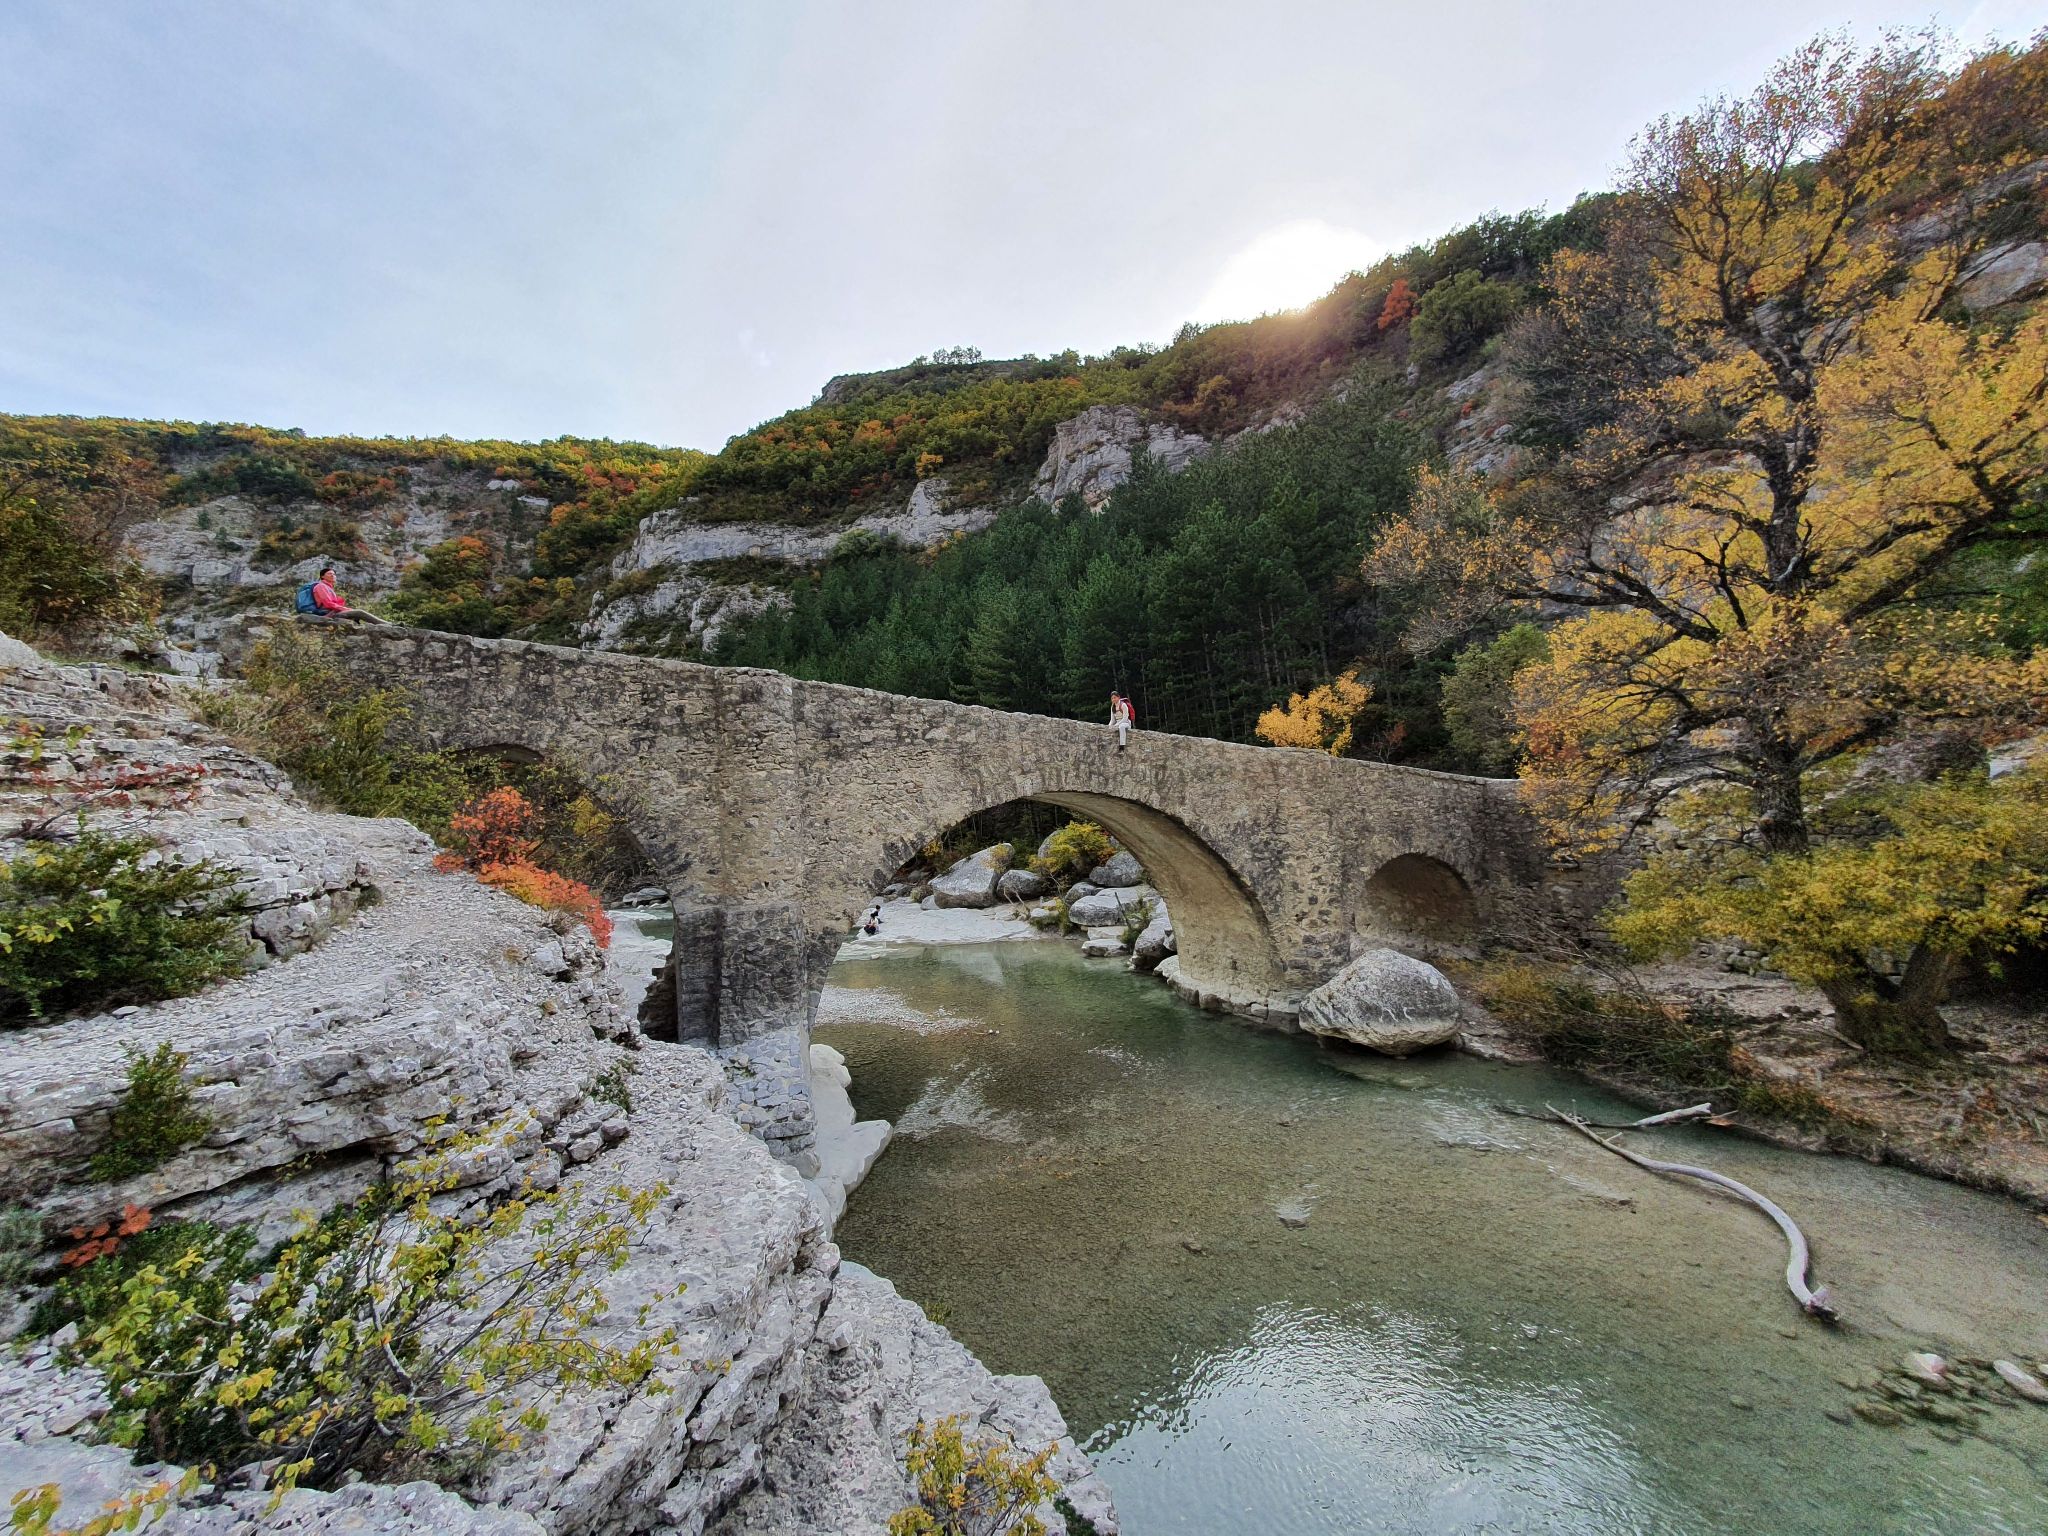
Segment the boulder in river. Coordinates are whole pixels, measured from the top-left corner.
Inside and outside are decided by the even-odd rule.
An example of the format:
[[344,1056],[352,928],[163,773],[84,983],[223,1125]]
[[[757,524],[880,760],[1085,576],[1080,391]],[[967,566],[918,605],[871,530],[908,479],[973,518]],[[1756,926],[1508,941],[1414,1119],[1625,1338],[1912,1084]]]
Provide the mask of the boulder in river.
[[1091,930],[1082,944],[1083,956],[1094,958],[1111,957],[1125,952],[1125,944],[1120,930],[1106,927]]
[[1053,883],[1046,877],[1028,869],[1016,868],[1005,871],[998,880],[997,891],[1003,901],[1026,902],[1038,899],[1051,891]]
[[630,892],[619,900],[619,906],[626,908],[648,907],[667,904],[670,899],[669,892],[660,886],[646,886]]
[[1126,921],[1130,910],[1152,896],[1152,892],[1143,887],[1101,890],[1076,900],[1069,898],[1069,919],[1075,926],[1092,927],[1121,924]]
[[1443,975],[1427,963],[1391,949],[1377,948],[1365,951],[1303,999],[1299,1022],[1309,1032],[1350,1041],[1398,1057],[1450,1041],[1458,1032],[1461,1008],[1455,990]]
[[988,847],[958,862],[930,883],[936,908],[986,908],[995,904],[997,884],[1007,865],[1009,854],[1008,844],[996,844]]
[[1134,887],[1144,882],[1145,872],[1137,858],[1127,851],[1118,851],[1109,860],[1090,871],[1088,881],[1097,887],[1107,889]]
[[1169,914],[1163,904],[1156,906],[1151,920],[1132,946],[1132,969],[1142,972],[1150,972],[1163,960],[1178,950]]

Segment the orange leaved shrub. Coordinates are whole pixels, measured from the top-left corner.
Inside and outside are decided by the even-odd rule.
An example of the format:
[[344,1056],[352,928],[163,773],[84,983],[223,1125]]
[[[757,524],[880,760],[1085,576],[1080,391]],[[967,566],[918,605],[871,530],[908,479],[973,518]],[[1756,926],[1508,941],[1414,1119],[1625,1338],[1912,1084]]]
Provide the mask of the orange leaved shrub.
[[587,924],[600,947],[608,948],[614,928],[591,887],[529,863],[517,862],[487,865],[477,871],[479,880],[504,890],[529,904],[549,910],[564,912]]
[[436,866],[444,870],[469,869],[483,882],[499,888],[532,905],[564,914],[586,923],[601,949],[609,946],[613,927],[591,887],[537,865],[532,858],[539,844],[532,827],[537,812],[518,790],[501,786],[467,805],[450,819],[452,847],[436,856]]

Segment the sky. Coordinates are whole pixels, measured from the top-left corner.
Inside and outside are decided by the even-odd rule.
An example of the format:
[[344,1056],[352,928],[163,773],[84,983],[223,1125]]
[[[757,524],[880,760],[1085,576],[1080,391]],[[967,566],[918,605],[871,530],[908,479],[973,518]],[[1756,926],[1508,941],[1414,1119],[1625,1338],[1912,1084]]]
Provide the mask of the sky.
[[0,410],[251,422],[323,433],[539,439],[569,434],[708,448],[812,397],[827,378],[965,344],[991,357],[1167,341],[1183,321],[1239,318],[1309,300],[1350,269],[1495,209],[1557,208],[1610,182],[1632,133],[1652,118],[1755,83],[1771,62],[1820,30],[1944,25],[1964,41],[2025,36],[2048,22],[2048,0],[1931,5],[1928,0],[1465,0],[1459,4],[921,0],[525,3],[521,0],[5,0],[0,23]]

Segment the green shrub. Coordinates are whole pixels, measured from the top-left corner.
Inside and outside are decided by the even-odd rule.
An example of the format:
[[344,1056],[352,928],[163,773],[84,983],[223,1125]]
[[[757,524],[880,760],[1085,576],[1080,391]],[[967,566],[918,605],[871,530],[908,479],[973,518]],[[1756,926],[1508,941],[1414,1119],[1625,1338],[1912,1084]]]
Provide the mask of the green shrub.
[[1046,1527],[1036,1508],[1059,1493],[1059,1484],[1045,1471],[1056,1447],[1049,1445],[1031,1457],[1021,1456],[1002,1435],[987,1432],[968,1443],[962,1431],[962,1419],[954,1414],[929,1427],[922,1419],[910,1432],[904,1465],[918,1493],[918,1502],[890,1516],[888,1536],[1044,1536]]
[[1441,686],[1442,711],[1450,743],[1464,764],[1479,772],[1498,775],[1512,773],[1522,753],[1521,735],[1511,715],[1513,680],[1519,669],[1549,656],[1548,636],[1535,625],[1522,622],[1490,641],[1473,644],[1460,652]]
[[1044,852],[1029,861],[1031,870],[1065,885],[1073,883],[1113,855],[1114,845],[1102,828],[1091,822],[1072,821],[1052,834],[1044,846]]
[[1476,992],[1487,1009],[1527,1033],[1551,1060],[1570,1066],[1582,1066],[1661,1083],[1707,1088],[1726,1084],[1733,1033],[1730,1021],[1723,1016],[1690,1013],[1641,993],[1599,986],[1570,972],[1519,962],[1493,965],[1482,974]]
[[1157,906],[1151,898],[1143,898],[1123,908],[1123,920],[1120,932],[1122,940],[1127,948],[1133,947],[1153,918]]
[[627,1056],[594,1078],[586,1091],[591,1098],[612,1104],[623,1113],[631,1113],[632,1107],[629,1077],[639,1069],[637,1061]]
[[112,1113],[108,1140],[88,1165],[92,1178],[107,1183],[152,1170],[204,1136],[212,1128],[211,1118],[193,1108],[193,1089],[185,1075],[189,1059],[165,1040],[151,1054],[130,1053],[127,1090]]
[[153,590],[139,568],[117,554],[118,545],[102,536],[90,512],[58,486],[12,483],[0,478],[0,631],[35,642],[75,640],[148,617],[154,610]]
[[47,1335],[75,1322],[83,1336],[106,1324],[124,1308],[126,1285],[145,1268],[179,1274],[195,1301],[218,1316],[227,1314],[230,1288],[257,1272],[253,1257],[254,1229],[246,1226],[222,1230],[206,1222],[170,1221],[127,1237],[112,1251],[95,1258],[60,1279],[38,1303],[27,1327],[31,1335]]
[[1819,1129],[1854,1131],[1868,1126],[1867,1118],[1850,1105],[1838,1103],[1817,1087],[1768,1075],[1742,1043],[1736,1017],[1712,1008],[1667,1003],[1642,992],[1596,985],[1569,972],[1530,963],[1514,962],[1488,966],[1478,978],[1476,993],[1487,1009],[1526,1033],[1550,1061],[1606,1073],[1637,1085],[1709,1098],[1721,1107]]
[[[451,1470],[493,1451],[513,1448],[547,1424],[540,1404],[574,1386],[634,1389],[680,1350],[673,1328],[648,1331],[644,1306],[639,1337],[627,1345],[598,1332],[608,1308],[600,1277],[621,1268],[667,1191],[614,1188],[588,1200],[576,1190],[526,1190],[481,1214],[443,1212],[433,1198],[458,1186],[460,1167],[488,1138],[458,1135],[286,1243],[252,1296],[223,1306],[220,1287],[228,1267],[180,1260],[142,1265],[123,1281],[118,1308],[79,1339],[78,1356],[104,1373],[114,1408],[105,1421],[106,1438],[160,1460],[213,1464],[223,1475],[257,1462],[273,1464],[271,1487],[330,1486],[352,1472],[387,1478]],[[501,1132],[508,1145],[521,1128]]]
[[204,860],[189,864],[159,857],[151,840],[83,830],[70,844],[37,844],[0,868],[0,1026],[182,995],[241,969],[246,953],[232,875]]
[[0,1297],[4,1297],[26,1279],[43,1247],[43,1225],[40,1215],[30,1208],[14,1205],[0,1206]]
[[1420,301],[1410,333],[1410,356],[1419,363],[1460,361],[1506,326],[1525,302],[1524,291],[1516,285],[1487,278],[1468,268],[1431,287]]

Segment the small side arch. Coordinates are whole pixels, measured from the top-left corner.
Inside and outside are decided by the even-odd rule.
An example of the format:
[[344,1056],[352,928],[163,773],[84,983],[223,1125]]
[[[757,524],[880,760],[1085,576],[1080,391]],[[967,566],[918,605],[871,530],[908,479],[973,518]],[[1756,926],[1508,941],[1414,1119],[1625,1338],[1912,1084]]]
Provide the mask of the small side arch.
[[1366,891],[1374,916],[1389,932],[1442,942],[1461,943],[1470,939],[1477,929],[1477,901],[1467,880],[1452,866],[1427,855],[1406,852],[1387,861],[1367,880]]

